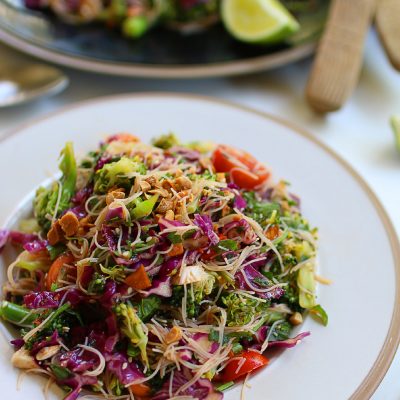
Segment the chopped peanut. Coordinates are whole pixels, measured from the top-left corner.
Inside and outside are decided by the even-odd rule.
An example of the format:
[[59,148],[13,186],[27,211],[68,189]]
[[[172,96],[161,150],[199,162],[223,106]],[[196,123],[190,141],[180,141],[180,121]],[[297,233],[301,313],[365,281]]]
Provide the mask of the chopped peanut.
[[89,230],[91,228],[95,225],[90,222],[90,216],[87,216],[79,220],[79,227],[77,233],[78,236],[84,236]]
[[79,226],[79,221],[77,217],[73,212],[69,211],[64,215],[60,218],[59,222],[62,229],[66,236],[72,236],[76,234],[78,230]]
[[11,362],[13,366],[22,369],[28,369],[37,368],[38,366],[34,359],[29,353],[29,351],[24,348],[21,348],[13,354],[11,358]]
[[106,204],[109,205],[116,199],[121,199],[125,198],[125,194],[123,189],[113,189],[115,190],[110,190],[106,196]]
[[150,183],[147,183],[149,182],[143,180],[143,181],[139,182],[141,183],[139,184],[143,192],[146,193],[149,189],[150,191],[151,187]]
[[165,218],[172,221],[173,219],[174,221],[174,211],[170,209],[165,213]]
[[36,355],[36,359],[39,361],[45,360],[52,357],[60,350],[61,346],[59,345],[52,345],[54,346],[50,346],[42,348]]
[[178,213],[176,213],[175,216],[175,220],[178,221],[183,222],[182,219],[182,214]]
[[158,194],[162,197],[169,197],[170,195],[170,194],[166,189],[159,187],[161,188],[158,188],[150,190],[149,191],[150,194]]
[[175,175],[177,177],[179,177],[183,175],[183,171],[181,169],[177,169],[179,170],[176,170]]
[[47,234],[47,238],[48,240],[50,245],[54,246],[55,245],[64,239],[64,234],[62,229],[61,228],[59,221],[57,220],[51,227]]
[[299,325],[303,323],[303,318],[301,313],[297,312],[294,312],[289,319],[290,323],[295,326]]
[[167,345],[172,344],[170,343],[178,342],[182,337],[182,332],[180,328],[176,326],[173,326],[170,331],[166,334],[164,340]]
[[172,189],[171,188],[175,190],[175,186],[173,182],[171,180],[167,179],[166,179],[161,182],[161,187],[166,190],[168,191]]
[[176,178],[174,183],[177,191],[187,190],[191,188],[192,186],[192,181],[188,178],[185,176],[181,176],[177,178]]
[[151,185],[151,186],[155,186],[158,182],[158,180],[155,176],[151,176],[149,177],[145,180],[145,181]]
[[168,210],[172,210],[174,205],[174,202],[171,200],[164,198],[163,198],[157,208],[156,211],[163,214],[164,212],[165,214]]
[[182,199],[183,198],[188,196],[190,192],[188,191],[190,190],[183,190],[178,192],[178,197]]

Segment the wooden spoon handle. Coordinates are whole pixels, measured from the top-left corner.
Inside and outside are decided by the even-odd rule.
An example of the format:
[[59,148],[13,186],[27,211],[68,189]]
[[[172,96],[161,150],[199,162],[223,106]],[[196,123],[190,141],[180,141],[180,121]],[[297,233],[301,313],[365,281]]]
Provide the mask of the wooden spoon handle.
[[385,49],[387,55],[393,66],[398,70],[400,70],[400,0],[380,0],[377,6],[377,10],[375,18],[375,22],[380,36],[381,41]]
[[366,34],[370,25],[375,6],[375,0],[333,0],[330,10],[326,27],[320,42],[306,89],[306,96],[311,106],[319,112],[335,111],[343,105],[352,92],[358,80],[362,64],[364,43]]

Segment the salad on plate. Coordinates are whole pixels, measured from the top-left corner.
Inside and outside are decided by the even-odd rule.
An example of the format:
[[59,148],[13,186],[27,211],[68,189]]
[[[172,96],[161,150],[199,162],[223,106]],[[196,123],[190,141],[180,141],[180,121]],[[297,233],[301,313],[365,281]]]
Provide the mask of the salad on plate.
[[173,134],[163,135],[147,145],[133,135],[122,133],[110,137],[78,162],[75,157],[72,143],[67,143],[60,156],[60,177],[49,186],[38,188],[33,203],[33,217],[20,221],[19,229],[0,230],[0,246],[20,251],[8,268],[0,310],[0,317],[19,329],[20,336],[11,342],[15,348],[11,363],[24,371],[46,375],[49,379],[47,387],[54,381],[67,392],[65,399],[74,400],[86,389],[100,398],[119,399],[182,399],[219,400],[226,389],[269,364],[269,348],[293,348],[311,333],[300,330],[306,312],[326,326],[329,318],[316,299],[316,282],[328,283],[316,273],[317,232],[301,214],[299,198],[288,190],[288,182],[273,182],[270,169],[246,152],[229,146],[198,142],[183,145]]

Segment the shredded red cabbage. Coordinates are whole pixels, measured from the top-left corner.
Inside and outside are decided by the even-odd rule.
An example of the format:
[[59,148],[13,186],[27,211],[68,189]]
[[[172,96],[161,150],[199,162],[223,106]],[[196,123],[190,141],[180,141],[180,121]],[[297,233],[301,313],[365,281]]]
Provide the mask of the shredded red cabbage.
[[197,150],[192,150],[188,148],[180,146],[174,146],[167,150],[171,153],[175,153],[180,155],[190,161],[195,161],[199,159],[200,158],[200,154]]
[[72,390],[63,400],[76,400],[78,397],[82,387],[90,385],[95,385],[98,381],[96,377],[85,375],[74,374],[66,379],[57,380],[57,384],[61,386],[69,386]]
[[59,306],[60,298],[60,293],[54,292],[43,291],[41,292],[35,292],[28,294],[24,296],[24,303],[27,308],[31,309],[46,308],[50,309],[52,308],[56,308]]
[[[184,368],[180,371],[176,370],[175,369],[171,387],[172,391],[172,395],[189,396],[195,399],[202,400],[219,400],[223,399],[223,394],[216,391],[213,385],[208,379],[202,378],[200,379],[187,389],[182,392],[176,393],[180,388],[182,386],[190,380],[193,376],[187,368]],[[169,400],[171,396],[170,395],[170,383],[168,379],[164,384],[162,388],[152,399],[155,400]]]
[[109,208],[106,215],[105,220],[107,221],[111,220],[115,218],[123,219],[124,217],[123,207],[117,207],[115,208]]
[[161,232],[166,229],[169,229],[181,226],[185,226],[186,225],[180,222],[181,221],[173,220],[169,220],[164,218],[160,218],[158,222]]
[[207,236],[209,240],[211,245],[215,245],[219,243],[219,239],[218,235],[214,232],[213,228],[213,224],[211,218],[207,215],[194,214],[194,223],[201,229],[205,236]]
[[[245,267],[235,275],[236,284],[239,289],[252,291],[256,289],[250,287],[247,283],[243,275],[246,274],[247,278],[255,288],[264,289],[268,288],[267,283],[265,285],[261,285],[256,282],[268,282],[266,278],[258,271],[250,265]],[[271,290],[267,292],[257,292],[257,295],[262,298],[270,300],[275,299],[279,299],[285,292],[283,288],[279,287],[276,287]]]
[[36,355],[42,348],[51,346],[58,345],[60,340],[59,335],[57,330],[55,330],[52,334],[51,336],[47,337],[44,339],[34,343],[34,344],[31,351],[32,355]]
[[78,305],[81,301],[85,299],[85,295],[79,290],[74,288],[56,292],[43,291],[39,292],[33,292],[26,295],[23,298],[25,306],[30,309],[34,309],[43,308],[47,309],[56,308],[60,306],[61,299],[64,303],[68,302],[74,307]]
[[34,234],[28,234],[16,231],[10,231],[9,234],[9,238],[13,244],[17,244],[21,246],[23,246],[28,243],[39,240],[38,236]]
[[165,276],[162,278],[153,280],[151,288],[145,292],[144,296],[147,297],[152,294],[157,295],[163,297],[170,297],[172,296],[172,292],[171,277],[169,276]]
[[31,242],[25,243],[23,246],[23,248],[27,251],[31,253],[37,253],[42,251],[47,250],[47,248],[48,242],[45,240],[34,240]]
[[136,363],[127,361],[128,359],[125,354],[119,353],[114,353],[114,354],[106,356],[107,366],[107,370],[116,376],[123,385],[128,385],[134,383],[136,380],[144,378],[144,375]]

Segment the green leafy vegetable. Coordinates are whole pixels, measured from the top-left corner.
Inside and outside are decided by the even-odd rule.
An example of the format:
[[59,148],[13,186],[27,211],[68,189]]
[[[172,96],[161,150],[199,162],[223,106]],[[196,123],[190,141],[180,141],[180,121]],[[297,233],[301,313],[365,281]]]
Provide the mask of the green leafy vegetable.
[[182,243],[182,236],[172,232],[170,232],[167,236],[167,237],[173,245],[174,244]]
[[218,245],[213,247],[213,250],[218,254],[228,251],[236,251],[238,248],[238,242],[234,240],[228,239],[224,240],[221,240],[218,244]]
[[141,202],[137,204],[135,208],[131,211],[131,214],[132,218],[136,219],[140,219],[149,216],[153,210],[157,201],[160,195],[156,194],[155,194],[147,200]]
[[59,168],[63,174],[59,182],[55,182],[48,188],[41,187],[37,190],[34,202],[34,214],[40,227],[46,231],[50,229],[51,223],[48,217],[54,215],[57,217],[69,207],[70,201],[75,192],[76,179],[77,175],[76,162],[74,155],[72,143],[68,142],[62,151],[59,166]]
[[73,374],[68,368],[60,366],[55,364],[51,364],[50,367],[55,376],[58,380],[64,380],[72,376]]
[[162,302],[160,297],[153,295],[150,296],[142,299],[138,306],[138,308],[137,313],[139,318],[144,322],[146,322],[150,320],[154,315],[160,307]]
[[65,245],[62,243],[60,243],[53,246],[49,244],[46,247],[50,256],[51,261],[55,260],[58,256],[62,254],[67,249]]
[[319,322],[326,326],[328,325],[328,316],[326,312],[320,305],[317,305],[315,306],[309,310],[311,316]]
[[[172,297],[170,298],[170,302],[173,307],[180,308],[182,305],[182,300],[184,293],[184,289],[183,285],[175,285],[173,286]],[[187,317],[190,318],[194,318],[198,316],[200,308],[200,306],[199,302],[196,302],[188,292],[186,307]]]
[[247,203],[246,214],[261,224],[265,222],[267,219],[271,218],[272,214],[275,213],[275,222],[280,210],[280,205],[277,203],[257,200],[256,196],[254,192],[246,192],[242,194]]
[[280,341],[288,339],[292,329],[292,325],[288,322],[284,321],[275,325],[269,339],[271,341]]

